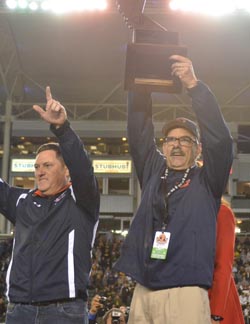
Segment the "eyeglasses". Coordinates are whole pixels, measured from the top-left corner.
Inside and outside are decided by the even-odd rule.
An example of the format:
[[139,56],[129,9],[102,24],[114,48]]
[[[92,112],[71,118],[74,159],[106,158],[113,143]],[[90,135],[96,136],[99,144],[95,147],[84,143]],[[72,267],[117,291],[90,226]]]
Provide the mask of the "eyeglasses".
[[195,140],[188,136],[182,136],[178,138],[179,137],[172,137],[170,136],[165,138],[165,143],[168,145],[172,145],[172,146],[178,141],[181,146],[190,147],[194,144],[197,144],[197,140]]

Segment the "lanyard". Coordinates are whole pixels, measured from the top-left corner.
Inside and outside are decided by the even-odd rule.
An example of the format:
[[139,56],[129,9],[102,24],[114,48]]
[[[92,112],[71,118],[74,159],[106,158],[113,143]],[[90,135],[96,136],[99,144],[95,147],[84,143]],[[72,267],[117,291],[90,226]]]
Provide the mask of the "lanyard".
[[181,187],[185,182],[186,181],[190,171],[194,166],[187,168],[180,182],[172,187],[167,193],[167,180],[169,173],[169,169],[167,166],[165,173],[163,177],[161,177],[162,181],[161,183],[162,187],[162,190],[164,194],[165,200],[165,210],[163,218],[162,229],[162,231],[165,231],[166,228],[169,215],[168,209],[169,197],[171,195]]

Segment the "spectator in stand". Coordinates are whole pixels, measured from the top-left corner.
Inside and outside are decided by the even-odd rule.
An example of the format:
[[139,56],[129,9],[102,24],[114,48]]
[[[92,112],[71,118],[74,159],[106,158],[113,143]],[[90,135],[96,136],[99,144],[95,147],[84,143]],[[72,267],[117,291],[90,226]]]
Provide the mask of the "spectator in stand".
[[126,305],[130,305],[131,300],[130,299],[130,291],[129,286],[127,282],[126,282],[122,285],[120,295],[121,295],[121,299],[122,303]]
[[248,305],[247,305],[244,310],[244,318],[245,322],[243,323],[248,324],[249,324],[250,320],[249,322],[250,310],[250,306]]
[[126,324],[126,316],[122,309],[124,308],[113,308],[106,312],[106,313],[103,317],[101,324],[111,324],[115,322],[116,323],[122,324]]
[[92,299],[90,309],[88,314],[89,324],[96,324],[98,313],[98,311],[104,307],[104,306],[101,301],[101,296],[97,295],[95,295]]
[[6,308],[5,301],[1,296],[0,299],[0,321],[3,321],[5,316]]
[[244,324],[243,312],[240,303],[239,297],[232,273],[232,269],[234,257],[235,229],[235,218],[232,210],[227,202],[223,199],[217,218],[216,247],[215,268],[214,270],[212,287],[209,291],[209,296],[212,321],[212,324],[220,323],[225,324]]

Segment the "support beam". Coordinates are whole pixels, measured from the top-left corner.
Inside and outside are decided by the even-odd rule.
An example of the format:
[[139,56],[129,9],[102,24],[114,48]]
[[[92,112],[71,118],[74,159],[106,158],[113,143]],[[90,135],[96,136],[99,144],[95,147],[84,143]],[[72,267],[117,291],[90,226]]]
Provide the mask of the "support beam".
[[[12,114],[12,104],[10,99],[6,100],[5,113],[4,135],[3,148],[4,151],[2,163],[2,176],[3,180],[8,181],[9,179],[9,171],[10,151],[10,142],[11,134]],[[2,233],[6,233],[7,225],[7,221],[1,214],[0,221],[0,230]]]

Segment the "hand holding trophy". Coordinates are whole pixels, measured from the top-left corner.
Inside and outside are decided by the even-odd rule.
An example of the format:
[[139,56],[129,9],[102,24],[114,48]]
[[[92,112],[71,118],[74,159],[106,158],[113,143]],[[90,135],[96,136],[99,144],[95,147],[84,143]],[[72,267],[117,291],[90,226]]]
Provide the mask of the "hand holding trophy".
[[185,46],[178,45],[178,33],[167,31],[167,29],[143,14],[146,0],[117,0],[118,9],[124,18],[125,22],[130,29],[133,29],[133,41],[127,45],[126,63],[125,72],[125,90],[136,89],[157,92],[179,93],[182,89],[182,84],[179,78],[172,74],[171,66],[173,62],[169,57],[173,55],[187,56],[187,50]]

